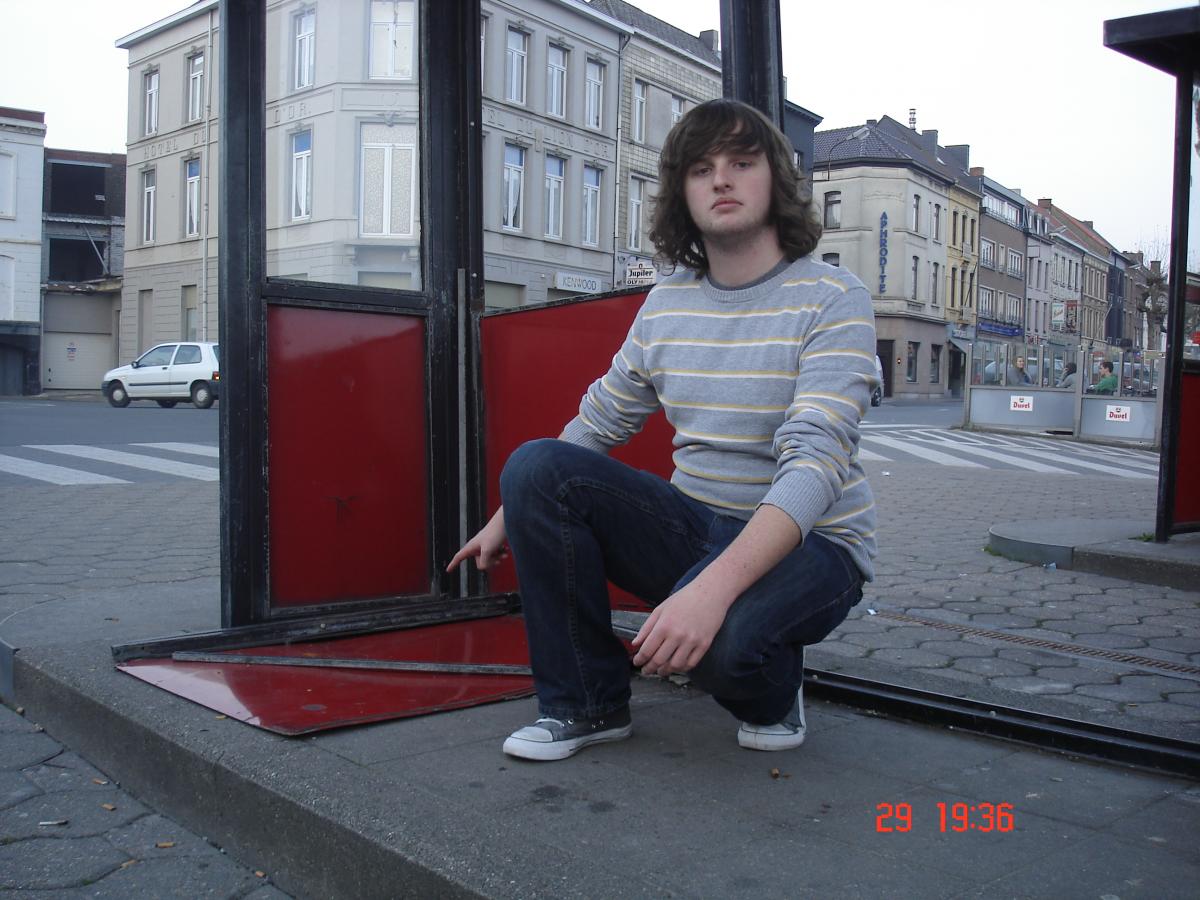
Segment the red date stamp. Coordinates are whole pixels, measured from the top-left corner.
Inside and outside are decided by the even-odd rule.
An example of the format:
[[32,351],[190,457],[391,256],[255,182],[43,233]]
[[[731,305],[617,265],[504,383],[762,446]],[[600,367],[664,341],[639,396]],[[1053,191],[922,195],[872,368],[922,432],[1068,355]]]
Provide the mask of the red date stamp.
[[[939,832],[944,833],[959,833],[971,831],[985,832],[1012,832],[1015,827],[1014,806],[1010,803],[992,803],[984,802],[976,804],[939,802],[936,804]],[[883,802],[876,805],[876,829],[878,833],[911,831],[914,822],[912,805],[906,802],[892,803]]]

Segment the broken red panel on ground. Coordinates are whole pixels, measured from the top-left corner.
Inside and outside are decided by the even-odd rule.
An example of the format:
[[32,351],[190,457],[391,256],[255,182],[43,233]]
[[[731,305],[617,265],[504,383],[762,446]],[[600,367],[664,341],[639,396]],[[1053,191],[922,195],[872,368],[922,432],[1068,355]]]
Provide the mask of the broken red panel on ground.
[[[532,695],[532,678],[520,675],[472,675],[264,665],[181,662],[162,658],[127,661],[116,666],[130,675],[237,720],[281,734],[292,735],[450,710]],[[320,641],[237,649],[228,653],[319,658],[528,665],[528,652],[523,622],[519,616],[503,616]]]

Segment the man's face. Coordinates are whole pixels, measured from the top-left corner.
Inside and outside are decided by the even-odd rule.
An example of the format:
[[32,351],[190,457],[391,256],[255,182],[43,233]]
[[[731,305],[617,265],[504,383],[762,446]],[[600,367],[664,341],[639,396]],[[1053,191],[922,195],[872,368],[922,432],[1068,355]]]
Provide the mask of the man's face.
[[685,176],[685,196],[689,212],[703,239],[714,240],[749,237],[769,227],[772,181],[769,164],[763,151],[752,152],[721,150],[704,156],[689,167]]
[[1016,367],[1019,369],[1024,369],[1026,363],[1024,357],[1017,357],[1015,363]]

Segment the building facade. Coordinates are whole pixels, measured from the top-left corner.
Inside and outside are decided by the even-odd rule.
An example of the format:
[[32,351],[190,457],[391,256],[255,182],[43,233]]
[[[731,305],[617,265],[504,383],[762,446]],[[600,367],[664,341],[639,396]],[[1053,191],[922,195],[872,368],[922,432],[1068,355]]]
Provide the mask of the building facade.
[[1053,301],[1050,289],[1050,274],[1053,256],[1053,242],[1049,218],[1033,203],[1025,201],[1026,256],[1026,290],[1025,329],[1026,341],[1035,344],[1069,344],[1072,340],[1060,327],[1055,330],[1052,314]]
[[1000,343],[1018,343],[1024,341],[1026,248],[1025,227],[1025,200],[1019,193],[986,176],[983,169],[976,167],[970,173],[979,178],[982,193],[980,227],[977,339]]
[[41,382],[44,389],[97,389],[105,372],[118,364],[121,294],[125,233],[124,219],[126,162],[124,154],[46,149],[44,173],[44,251],[42,257],[42,343],[40,364]]
[[46,130],[43,112],[0,107],[0,396],[39,393],[39,361],[41,337],[41,277],[44,146]]

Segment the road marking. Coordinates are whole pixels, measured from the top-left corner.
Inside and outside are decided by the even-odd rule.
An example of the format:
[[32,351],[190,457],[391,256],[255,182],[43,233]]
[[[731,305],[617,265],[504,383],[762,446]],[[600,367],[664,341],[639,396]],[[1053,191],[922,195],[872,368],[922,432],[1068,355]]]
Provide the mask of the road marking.
[[981,464],[917,445],[887,437],[872,434],[862,436],[862,440],[891,447],[906,453],[920,457],[929,461],[951,466],[974,468],[988,468]]
[[879,461],[892,461],[892,459],[881,454],[876,453],[861,446],[861,443],[858,449],[858,456],[860,460]]
[[201,481],[219,481],[219,469],[210,467],[95,447],[76,445],[24,445],[29,449],[61,454],[153,471]]
[[202,456],[213,458],[219,458],[219,448],[201,444],[174,442],[161,442],[157,443],[135,443],[130,446],[134,446]]
[[1004,453],[966,444],[952,439],[924,436],[929,433],[915,433],[912,439],[951,446],[960,452],[1000,461],[1016,467],[1036,472],[1050,474],[1075,474],[1068,470],[1038,462],[1013,457],[1012,453]]
[[0,471],[11,474],[60,485],[107,484],[129,484],[125,480],[104,475],[4,455],[0,455]]

